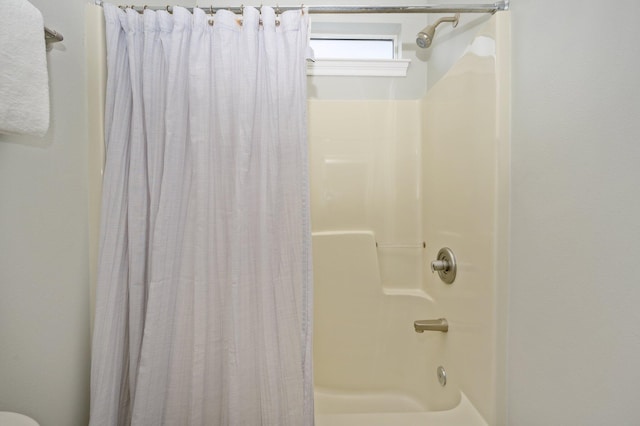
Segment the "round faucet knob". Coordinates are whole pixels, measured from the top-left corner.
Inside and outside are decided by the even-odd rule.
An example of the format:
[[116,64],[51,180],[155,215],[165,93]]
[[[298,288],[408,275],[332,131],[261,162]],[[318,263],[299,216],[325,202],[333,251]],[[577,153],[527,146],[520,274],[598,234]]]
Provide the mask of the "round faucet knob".
[[431,268],[432,272],[438,271],[439,278],[447,284],[451,284],[455,280],[457,268],[457,263],[455,257],[453,253],[449,248],[446,247],[439,250],[435,261],[431,262]]
[[449,269],[449,262],[445,260],[436,260],[431,262],[431,270],[433,274],[436,271],[448,271]]

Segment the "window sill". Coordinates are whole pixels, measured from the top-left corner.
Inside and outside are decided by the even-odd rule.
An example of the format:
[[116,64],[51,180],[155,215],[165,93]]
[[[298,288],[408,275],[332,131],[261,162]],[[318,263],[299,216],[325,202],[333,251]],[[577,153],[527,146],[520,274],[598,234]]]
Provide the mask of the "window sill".
[[307,64],[307,75],[320,76],[384,76],[405,77],[410,63],[410,59],[376,59],[372,60],[368,59],[321,59],[314,62],[309,61]]

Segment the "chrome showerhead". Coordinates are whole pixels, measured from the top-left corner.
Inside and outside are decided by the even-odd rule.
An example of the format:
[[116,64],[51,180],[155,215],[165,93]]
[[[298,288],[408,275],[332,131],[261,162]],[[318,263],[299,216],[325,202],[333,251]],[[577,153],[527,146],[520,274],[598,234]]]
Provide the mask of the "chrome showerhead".
[[454,29],[457,25],[459,20],[459,14],[456,14],[452,17],[444,17],[439,19],[434,23],[426,27],[421,31],[417,35],[416,42],[419,47],[424,49],[430,47],[434,37],[437,26],[444,22],[452,22]]

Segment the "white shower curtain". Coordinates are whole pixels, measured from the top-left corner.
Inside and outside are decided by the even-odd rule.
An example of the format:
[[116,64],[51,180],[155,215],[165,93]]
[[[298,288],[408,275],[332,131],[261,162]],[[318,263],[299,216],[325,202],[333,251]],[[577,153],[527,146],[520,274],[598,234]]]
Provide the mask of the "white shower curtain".
[[198,8],[192,13],[176,6],[173,13],[146,10],[143,14],[104,4],[107,38],[106,164],[104,174],[101,241],[91,375],[91,425],[180,426],[305,426],[314,424],[311,361],[311,274],[306,132],[306,63],[308,16],[303,10],[286,12],[278,17],[271,8],[245,8],[242,18],[224,10],[212,17]]

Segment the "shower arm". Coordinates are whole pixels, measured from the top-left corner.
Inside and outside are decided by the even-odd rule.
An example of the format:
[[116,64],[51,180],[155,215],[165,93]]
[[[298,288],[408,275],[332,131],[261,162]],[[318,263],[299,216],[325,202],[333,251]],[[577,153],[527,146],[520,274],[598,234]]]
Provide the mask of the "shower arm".
[[417,34],[416,40],[416,44],[421,48],[426,48],[430,47],[434,39],[437,26],[445,22],[451,22],[454,28],[458,25],[460,13],[456,13],[453,17],[442,17],[432,24],[429,25]]
[[455,28],[457,26],[459,19],[460,13],[456,13],[454,16],[450,17],[444,17],[440,18],[433,24],[431,25],[435,28],[437,28],[440,24],[450,22],[454,24],[452,26]]

